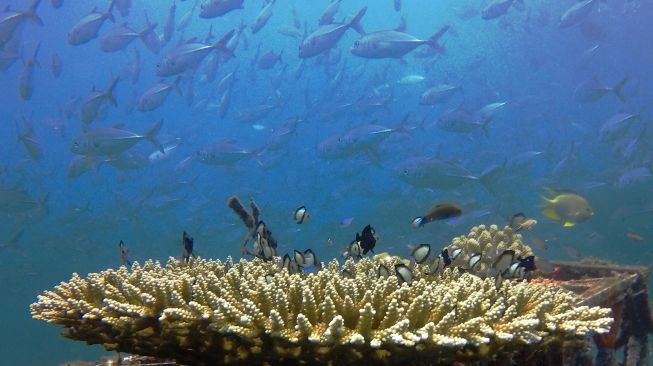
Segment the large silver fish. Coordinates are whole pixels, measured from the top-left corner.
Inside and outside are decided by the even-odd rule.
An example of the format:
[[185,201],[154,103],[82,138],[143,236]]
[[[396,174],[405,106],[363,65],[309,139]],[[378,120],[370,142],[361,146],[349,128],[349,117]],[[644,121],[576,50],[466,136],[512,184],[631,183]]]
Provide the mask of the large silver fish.
[[513,4],[515,0],[495,0],[488,4],[482,11],[481,15],[483,19],[487,20],[494,19],[500,16],[507,14],[508,10]]
[[199,16],[202,18],[213,18],[225,15],[226,14],[233,10],[242,9],[243,7],[244,0],[206,0],[200,7],[200,12]]
[[36,58],[38,54],[40,47],[40,42],[35,48],[32,55],[24,61],[24,67],[20,75],[19,82],[19,94],[22,100],[28,100],[31,98],[33,90],[33,76],[34,66],[39,64]]
[[429,158],[419,157],[405,160],[396,165],[394,169],[394,173],[398,178],[415,187],[420,188],[435,188],[445,190],[454,189],[462,185],[470,182],[479,181],[479,178],[471,174],[468,170],[453,162],[447,161],[437,158]]
[[420,97],[420,105],[433,105],[445,102],[449,100],[461,87],[447,84],[442,84],[430,88],[423,93]]
[[35,11],[41,0],[33,0],[25,11],[17,11],[11,10],[8,5],[4,10],[0,11],[0,46],[10,41],[19,25],[23,23],[25,20],[29,20],[40,25],[43,25],[41,18],[36,15]]
[[231,30],[221,38],[218,42],[213,45],[208,45],[201,43],[183,43],[173,48],[162,57],[157,64],[157,76],[170,76],[179,74],[195,67],[210,53],[215,50],[220,51],[228,55],[233,55],[225,46],[227,42],[234,34],[236,30]]
[[574,4],[561,15],[559,25],[561,27],[568,27],[572,26],[576,24],[588,16],[591,11],[596,0],[584,0]]
[[105,90],[101,91],[93,89],[80,103],[80,112],[81,120],[86,124],[90,124],[97,116],[100,108],[105,100],[116,107],[116,101],[113,95],[113,90],[120,79],[116,76]]
[[360,153],[366,153],[371,154],[371,157],[377,160],[378,150],[379,144],[392,134],[397,133],[408,133],[404,125],[405,117],[400,126],[395,128],[390,128],[372,123],[358,126],[344,133],[329,137],[319,144],[317,154],[320,157],[330,159],[340,159],[350,157]]
[[333,0],[325,9],[320,17],[319,21],[319,25],[326,25],[331,24],[333,23],[335,14],[338,12],[342,0]]
[[158,149],[163,149],[156,139],[156,135],[162,126],[162,121],[158,121],[143,135],[138,134],[118,127],[114,127],[90,129],[84,132],[72,142],[71,150],[74,154],[89,156],[111,156],[118,155],[127,150],[142,140],[146,140],[152,143]]
[[335,23],[322,26],[306,37],[301,44],[299,48],[299,58],[308,58],[316,56],[334,47],[348,29],[352,28],[362,35],[366,34],[360,25],[360,21],[364,15],[368,7],[363,7],[351,21],[347,23],[337,24]]
[[75,24],[68,34],[68,43],[72,45],[81,45],[97,37],[99,30],[106,20],[109,19],[113,24],[115,21],[112,12],[115,0],[112,1],[107,11],[104,13],[97,11],[97,7],[93,9],[90,14],[81,19],[77,24]]
[[139,111],[151,111],[162,105],[170,92],[174,90],[177,95],[181,95],[181,92],[178,87],[180,76],[178,76],[170,85],[164,82],[160,82],[154,85],[144,92],[142,96],[139,99],[137,106]]
[[256,157],[258,151],[243,148],[231,140],[222,140],[208,145],[197,151],[195,156],[196,160],[204,164],[211,165],[231,165],[247,157]]
[[373,32],[364,35],[355,41],[351,53],[357,56],[367,58],[400,58],[421,45],[427,45],[435,49],[441,48],[438,44],[438,40],[447,32],[449,26],[445,25],[427,40],[422,40],[402,31],[392,30],[385,30]]
[[100,38],[100,47],[103,52],[114,52],[122,50],[128,46],[134,39],[140,38],[144,43],[147,36],[156,28],[157,24],[150,24],[142,32],[137,32],[132,29],[126,23],[113,28]]
[[584,103],[589,103],[596,102],[608,93],[613,93],[623,102],[625,101],[625,97],[622,92],[622,89],[629,79],[626,77],[612,87],[610,87],[600,80],[597,76],[592,77],[592,78],[580,83],[574,91],[573,97],[577,102]]
[[39,209],[44,209],[50,194],[46,194],[41,200],[30,196],[26,190],[18,186],[15,186],[10,188],[0,188],[0,212],[9,213],[22,213]]
[[261,30],[265,25],[269,19],[272,15],[273,6],[276,0],[270,0],[263,8],[259,13],[257,17],[251,27],[252,34],[255,34]]

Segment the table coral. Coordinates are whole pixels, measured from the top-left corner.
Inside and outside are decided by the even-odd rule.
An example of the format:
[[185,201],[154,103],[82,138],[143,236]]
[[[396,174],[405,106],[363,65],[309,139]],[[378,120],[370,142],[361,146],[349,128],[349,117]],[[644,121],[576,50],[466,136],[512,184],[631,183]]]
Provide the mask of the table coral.
[[[43,293],[31,307],[32,317],[68,328],[64,336],[128,353],[176,358],[180,362],[193,364],[268,362],[344,363],[364,359],[372,363],[403,363],[482,358],[494,353],[513,353],[525,347],[544,347],[552,342],[582,342],[586,334],[607,332],[612,322],[609,308],[575,306],[576,299],[571,293],[555,287],[507,280],[498,291],[492,278],[485,279],[450,268],[435,276],[428,275],[428,265],[416,265],[412,284],[400,284],[396,276],[378,276],[378,267],[382,263],[390,268],[401,261],[396,256],[382,259],[364,259],[356,263],[349,261],[341,266],[334,260],[314,275],[289,274],[278,261],[241,260],[237,263],[192,258],[187,265],[171,258],[165,266],[152,261],[90,274],[85,279],[74,273],[71,280]],[[350,276],[342,276],[343,267],[348,269]]]

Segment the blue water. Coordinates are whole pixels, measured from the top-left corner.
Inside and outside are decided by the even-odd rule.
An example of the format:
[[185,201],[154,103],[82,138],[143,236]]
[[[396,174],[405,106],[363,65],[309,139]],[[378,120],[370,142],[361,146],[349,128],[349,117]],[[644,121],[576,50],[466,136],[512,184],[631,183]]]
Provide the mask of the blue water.
[[[452,28],[439,39],[440,52],[432,52],[423,44],[400,59],[366,59],[349,52],[360,35],[349,29],[332,50],[304,61],[298,57],[298,48],[305,31],[313,32],[327,1],[277,1],[267,24],[255,35],[250,28],[264,1],[246,0],[243,8],[214,19],[199,18],[199,4],[184,31],[177,30],[157,55],[136,39],[121,52],[102,53],[98,41],[114,26],[126,22],[138,32],[145,28],[145,11],[161,37],[171,1],[134,1],[127,17],[114,8],[115,24],[106,21],[96,38],[80,46],[67,43],[67,32],[95,7],[104,12],[109,1],[66,0],[59,10],[43,0],[36,11],[44,26],[25,20],[2,49],[19,58],[1,73],[0,99],[3,113],[0,135],[0,242],[2,298],[0,305],[2,364],[53,365],[72,359],[97,359],[104,350],[61,338],[57,327],[30,319],[29,306],[40,292],[70,278],[72,272],[83,274],[121,265],[118,242],[124,239],[132,261],[182,255],[181,234],[185,229],[195,237],[195,255],[214,258],[239,257],[244,228],[224,202],[235,193],[244,201],[253,197],[261,208],[263,218],[279,242],[279,254],[311,247],[323,262],[340,256],[342,250],[366,224],[372,224],[381,238],[375,250],[408,256],[410,245],[426,242],[440,247],[478,223],[504,225],[507,218],[520,211],[539,222],[525,238],[545,240],[549,249],[535,251],[547,259],[572,259],[569,252],[626,264],[647,265],[653,261],[653,178],[653,125],[653,52],[650,46],[653,6],[646,0],[594,2],[589,14],[570,27],[559,27],[560,17],[575,2],[525,1],[509,8],[506,14],[485,21],[480,12],[489,2],[406,0],[397,13],[391,1],[344,1],[334,19],[339,23],[369,6],[360,24],[368,32],[396,28],[405,15],[408,34],[425,40],[447,23]],[[123,124],[121,128],[142,134],[159,119],[164,121],[157,139],[164,145],[182,142],[164,160],[133,170],[119,170],[100,157],[100,166],[76,177],[68,177],[72,143],[83,133],[78,99],[105,88],[116,75],[121,78],[115,90],[116,107],[106,103],[86,130]],[[206,76],[213,54],[181,75],[181,96],[171,93],[160,107],[150,112],[138,111],[136,100],[161,78],[155,74],[158,60],[177,45],[195,37],[202,43],[212,25],[214,41],[244,23],[233,57],[221,59],[213,82]],[[436,181],[417,186],[404,182],[396,172],[412,160],[429,158],[449,161],[478,178],[492,163],[501,168],[492,179],[443,187]],[[393,129],[407,115],[408,133],[395,133],[361,151],[345,152],[341,159],[321,155],[319,146],[328,138],[372,122]],[[578,192],[591,204],[595,216],[570,228],[543,216],[539,206],[544,187]],[[475,111],[494,102],[507,102],[484,127],[465,133],[451,132],[437,123],[450,110]],[[227,140],[258,153],[227,165],[203,165],[196,153],[211,143]],[[431,223],[416,231],[410,221],[438,202],[456,202],[464,211],[457,220]],[[610,88],[627,76],[621,99],[611,91],[593,101],[580,101],[573,92],[593,77]],[[449,100],[430,106],[420,105],[420,94],[442,83],[460,87]],[[20,99],[20,76],[34,48],[40,43],[29,100]],[[638,114],[620,132],[603,139],[599,133],[608,119],[618,113]],[[225,91],[215,91],[220,80],[234,70],[236,77],[226,115],[220,118],[219,105]],[[271,151],[269,137],[291,119],[301,119],[290,139]],[[259,44],[262,52],[283,52],[280,63],[266,71],[253,62]],[[41,157],[32,160],[19,136],[31,125],[33,143],[43,149]],[[255,121],[241,121],[253,108],[272,104],[269,114]],[[140,52],[142,70],[135,84],[129,80],[135,49]],[[291,212],[304,204],[312,217],[300,226],[294,222]],[[176,1],[176,25],[193,7],[194,1]],[[157,149],[144,140],[127,151],[145,157]],[[49,69],[54,52],[61,58],[62,72],[57,79]],[[407,75],[421,75],[425,80],[405,85],[396,82]],[[0,2],[16,10],[27,9],[27,0]],[[298,39],[278,33],[280,27],[294,29]],[[348,228],[339,224],[346,217],[355,218]],[[294,28],[292,10],[296,11],[301,27]],[[17,191],[27,192],[16,204]],[[11,200],[13,209],[2,206]]]

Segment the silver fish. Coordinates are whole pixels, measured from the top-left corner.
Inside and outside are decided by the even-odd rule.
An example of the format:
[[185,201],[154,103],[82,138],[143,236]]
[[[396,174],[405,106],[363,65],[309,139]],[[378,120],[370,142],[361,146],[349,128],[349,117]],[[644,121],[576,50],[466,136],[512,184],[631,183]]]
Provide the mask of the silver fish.
[[455,93],[462,88],[459,86],[455,86],[447,84],[442,84],[430,88],[423,93],[420,97],[420,105],[433,105],[443,103],[449,100]]
[[332,0],[322,13],[319,20],[319,25],[325,25],[332,24],[334,21],[334,17],[335,15],[338,11],[342,0]]
[[401,58],[405,55],[421,45],[427,45],[435,49],[442,48],[438,45],[438,41],[447,31],[450,27],[445,25],[427,40],[422,40],[404,32],[393,30],[385,30],[373,32],[364,35],[359,39],[355,41],[351,53],[357,56],[367,58]]
[[485,7],[482,11],[481,15],[483,19],[487,20],[494,19],[500,16],[507,14],[508,10],[513,4],[515,0],[494,0]]
[[244,0],[206,0],[200,7],[200,18],[213,18],[217,17],[222,16],[234,10],[243,8],[243,4]]
[[52,54],[51,58],[50,69],[54,77],[57,78],[61,75],[62,69],[62,63],[59,55],[56,52]]
[[299,58],[308,58],[316,56],[334,47],[349,28],[352,28],[362,35],[366,34],[360,25],[360,21],[364,15],[368,7],[363,7],[358,13],[350,22],[339,24],[335,23],[322,26],[306,37],[301,44],[299,48]]
[[173,48],[162,57],[157,64],[157,76],[170,76],[179,74],[198,65],[201,61],[213,51],[217,50],[231,56],[231,52],[225,47],[226,42],[235,34],[235,30],[231,30],[221,38],[218,42],[213,45],[208,45],[200,43],[183,43]]
[[592,9],[595,2],[595,0],[584,0],[574,4],[561,15],[559,25],[561,28],[573,26],[588,16]]
[[595,76],[594,77],[579,84],[574,91],[573,99],[581,103],[591,103],[597,101],[607,94],[613,92],[623,103],[626,99],[621,90],[628,80],[628,78],[624,78],[613,87],[609,87]]
[[72,178],[76,178],[89,171],[93,170],[97,172],[99,167],[103,161],[96,156],[75,155],[71,160],[68,166],[67,173],[67,177]]
[[0,46],[10,41],[19,25],[23,23],[25,20],[29,20],[37,24],[42,26],[43,22],[40,17],[36,15],[36,9],[40,2],[40,0],[32,0],[32,1],[25,11],[16,11],[10,10],[9,6],[0,12]]
[[232,165],[245,158],[252,157],[256,157],[258,151],[246,149],[238,145],[233,140],[222,140],[204,147],[197,152],[195,156],[198,161],[204,164],[211,165]]
[[100,47],[103,52],[114,52],[122,50],[128,46],[135,39],[139,38],[145,42],[146,37],[156,28],[157,24],[152,24],[148,26],[139,33],[128,27],[127,22],[121,25],[113,28],[103,35],[100,40]]
[[115,1],[113,0],[112,1],[107,11],[103,13],[94,8],[88,15],[83,18],[69,31],[67,40],[70,45],[80,45],[85,43],[96,37],[97,37],[99,30],[106,20],[108,19],[113,23],[115,23],[115,19],[113,16],[112,11]]
[[39,64],[36,58],[38,54],[40,47],[40,41],[34,50],[32,55],[24,61],[24,67],[20,75],[19,82],[19,94],[22,100],[28,100],[31,98],[33,91],[33,76],[34,66]]
[[175,30],[175,23],[176,7],[176,3],[173,3],[170,8],[168,14],[168,16],[164,25],[163,30],[163,38],[166,43],[170,41]]
[[424,188],[454,189],[466,183],[479,181],[478,177],[473,175],[467,170],[458,164],[436,158],[411,158],[401,162],[395,166],[393,171],[398,178],[415,187]]
[[317,155],[322,158],[331,159],[340,159],[350,157],[360,153],[365,153],[372,154],[372,158],[376,159],[377,151],[380,143],[387,139],[391,134],[398,133],[408,133],[404,124],[408,116],[406,116],[400,125],[395,128],[390,128],[373,123],[361,125],[343,133],[332,136],[322,141],[318,146]]
[[272,14],[272,9],[274,4],[276,0],[269,0],[268,2],[259,13],[251,27],[252,34],[255,34],[261,30],[265,25],[268,21]]
[[30,121],[24,117],[22,117],[22,125],[23,132],[20,131],[20,127],[17,121],[16,126],[18,132],[18,140],[22,143],[26,150],[30,159],[33,160],[37,160],[41,158],[43,154],[42,148],[40,143],[34,134],[33,128]]
[[97,116],[100,108],[105,100],[116,107],[116,101],[113,94],[113,91],[120,78],[115,77],[106,89],[102,91],[95,90],[95,86],[93,89],[80,103],[80,114],[82,122],[89,125]]
[[139,99],[137,106],[138,110],[143,112],[147,111],[151,111],[161,106],[171,91],[174,91],[176,94],[181,96],[181,92],[178,87],[178,83],[180,79],[180,76],[178,76],[171,84],[167,84],[164,82],[160,82],[147,89]]
[[79,155],[94,156],[111,156],[120,154],[133,146],[143,140],[147,140],[153,144],[157,149],[161,149],[161,146],[156,139],[156,135],[162,126],[162,121],[157,121],[143,136],[130,131],[117,127],[99,128],[87,130],[74,140],[71,147],[72,152]]

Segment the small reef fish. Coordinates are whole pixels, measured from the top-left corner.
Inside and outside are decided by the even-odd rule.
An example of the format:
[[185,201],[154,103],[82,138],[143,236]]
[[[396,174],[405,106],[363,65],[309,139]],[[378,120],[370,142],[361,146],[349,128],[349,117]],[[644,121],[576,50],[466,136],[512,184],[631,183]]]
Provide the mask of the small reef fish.
[[129,259],[129,252],[128,248],[122,239],[121,241],[120,239],[119,246],[119,250],[120,256],[122,263],[122,265],[126,265],[131,267],[132,263]]
[[347,259],[350,258],[361,259],[363,254],[364,255],[370,252],[374,252],[373,250],[378,239],[378,236],[375,231],[370,225],[366,225],[360,234],[356,233],[355,239],[351,242],[346,251],[342,253],[343,258]]
[[315,254],[310,248],[302,252],[295,250],[292,257],[286,253],[282,260],[281,266],[287,270],[290,274],[301,273],[305,274],[318,272],[322,267],[322,263],[317,258]]
[[360,235],[357,232],[356,237],[356,241],[359,242],[362,249],[362,254],[364,255],[370,251],[374,252],[373,250],[377,241],[378,236],[376,234],[375,230],[368,224],[363,230]]
[[523,229],[532,229],[538,222],[534,219],[526,217],[524,213],[520,212],[512,216],[512,218],[509,221],[509,225],[515,232],[519,232]]
[[532,241],[535,246],[539,249],[543,251],[546,251],[548,248],[548,246],[545,241],[539,238],[533,238]]
[[293,213],[293,217],[295,221],[297,224],[301,224],[306,220],[307,220],[311,217],[306,207],[305,206],[301,206],[296,209],[295,209]]
[[577,259],[581,258],[581,254],[579,250],[577,248],[570,246],[565,246],[563,247],[567,255],[573,259]]
[[565,191],[557,192],[549,188],[544,189],[551,197],[542,196],[543,215],[551,219],[562,222],[564,227],[571,227],[577,224],[585,221],[592,217],[594,213],[590,205],[586,199],[578,194],[570,191]]
[[339,224],[340,227],[343,228],[349,227],[352,223],[354,219],[354,217],[346,217],[342,219]]
[[399,281],[399,285],[401,285],[405,283],[409,285],[412,283],[414,277],[413,273],[409,267],[402,263],[400,263],[395,265],[395,273]]
[[412,226],[415,228],[419,228],[430,222],[438,220],[445,220],[461,216],[462,214],[462,209],[455,204],[451,203],[440,203],[442,204],[437,204],[431,207],[424,216],[420,216],[416,217],[412,220]]
[[629,239],[635,241],[644,241],[645,239],[644,237],[638,234],[630,232],[628,232],[624,235]]
[[184,231],[182,237],[183,248],[182,257],[184,262],[187,263],[189,262],[190,258],[193,254],[194,241],[193,237],[188,234],[188,233]]

